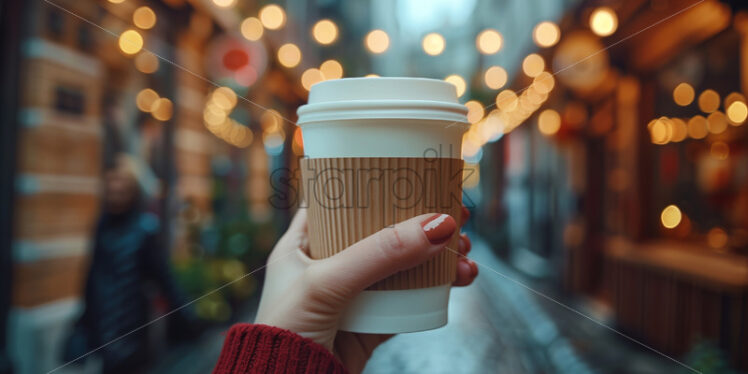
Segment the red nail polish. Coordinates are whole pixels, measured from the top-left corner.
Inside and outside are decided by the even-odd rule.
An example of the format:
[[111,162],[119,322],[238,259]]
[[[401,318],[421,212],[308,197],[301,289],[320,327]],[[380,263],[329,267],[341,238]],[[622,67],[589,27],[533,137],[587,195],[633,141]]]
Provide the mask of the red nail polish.
[[470,211],[464,206],[462,206],[462,222],[463,224],[469,219],[470,215]]
[[471,272],[473,277],[476,277],[478,274],[478,268],[477,264],[473,261],[468,259],[467,261],[471,268]]
[[471,249],[471,243],[469,239],[466,234],[461,234],[460,237],[460,243],[463,247],[464,245],[464,250],[461,250],[462,253],[465,254],[469,253]]
[[441,244],[449,240],[457,227],[455,220],[450,216],[446,214],[436,214],[421,223],[421,225],[430,243],[435,244]]

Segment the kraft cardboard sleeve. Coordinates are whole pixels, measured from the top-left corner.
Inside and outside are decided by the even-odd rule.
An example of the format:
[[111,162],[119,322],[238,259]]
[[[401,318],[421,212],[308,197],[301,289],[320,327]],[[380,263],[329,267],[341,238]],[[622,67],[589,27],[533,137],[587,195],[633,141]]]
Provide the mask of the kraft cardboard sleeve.
[[[341,251],[358,241],[386,227],[418,215],[428,213],[448,213],[459,222],[461,218],[462,178],[463,160],[451,158],[372,158],[307,158],[301,160],[301,182],[304,198],[308,205],[308,223],[311,257],[316,259],[329,257]],[[371,286],[369,290],[396,290],[432,287],[452,283],[456,275],[456,253],[446,250],[424,264],[398,273]],[[459,238],[458,229],[446,246],[456,251]]]

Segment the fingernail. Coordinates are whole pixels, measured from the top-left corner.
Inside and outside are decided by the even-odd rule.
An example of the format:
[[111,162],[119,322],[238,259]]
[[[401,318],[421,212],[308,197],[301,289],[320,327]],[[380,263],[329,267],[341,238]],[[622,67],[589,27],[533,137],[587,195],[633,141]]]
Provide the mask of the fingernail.
[[460,234],[460,241],[459,245],[460,249],[460,253],[466,254],[470,252],[471,247],[471,243],[466,234]]
[[477,264],[473,261],[468,259],[467,261],[471,268],[472,277],[476,277],[478,274],[478,268]]
[[448,241],[457,228],[457,224],[453,218],[447,214],[435,214],[423,222],[421,224],[425,234],[430,243],[435,244],[441,244]]
[[462,206],[462,222],[463,224],[469,219],[470,215],[470,211],[464,206]]

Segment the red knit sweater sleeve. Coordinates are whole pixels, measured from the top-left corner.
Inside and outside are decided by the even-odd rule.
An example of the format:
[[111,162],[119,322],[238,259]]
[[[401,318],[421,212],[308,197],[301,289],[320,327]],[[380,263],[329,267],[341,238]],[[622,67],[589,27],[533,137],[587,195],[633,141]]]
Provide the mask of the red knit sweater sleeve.
[[213,372],[215,374],[272,373],[303,373],[307,374],[328,373],[347,373],[346,369],[327,349],[311,340],[300,336],[290,331],[271,326],[256,324],[236,324],[229,330],[221,353]]

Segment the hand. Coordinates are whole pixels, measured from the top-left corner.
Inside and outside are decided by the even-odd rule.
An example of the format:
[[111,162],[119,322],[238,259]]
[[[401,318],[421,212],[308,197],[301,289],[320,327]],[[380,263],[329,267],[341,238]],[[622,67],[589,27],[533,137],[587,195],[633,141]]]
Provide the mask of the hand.
[[[312,260],[308,255],[307,219],[305,209],[300,209],[287,231],[276,245],[269,258],[265,285],[255,323],[269,325],[287,329],[321,344],[337,356],[350,372],[357,373],[362,371],[373,350],[393,335],[355,333],[338,331],[339,321],[349,302],[359,293],[374,283],[402,270],[408,269],[426,261],[443,250],[448,240],[458,227],[452,216],[441,217],[435,214],[421,215],[384,229],[354,244],[340,253],[326,259]],[[476,264],[464,256],[470,249],[470,242],[466,235],[461,233],[458,250],[463,256],[459,256],[455,286],[469,285],[477,275],[478,271]],[[440,222],[435,228],[433,223],[424,227],[428,221]],[[467,217],[467,209],[463,208],[463,222]]]

